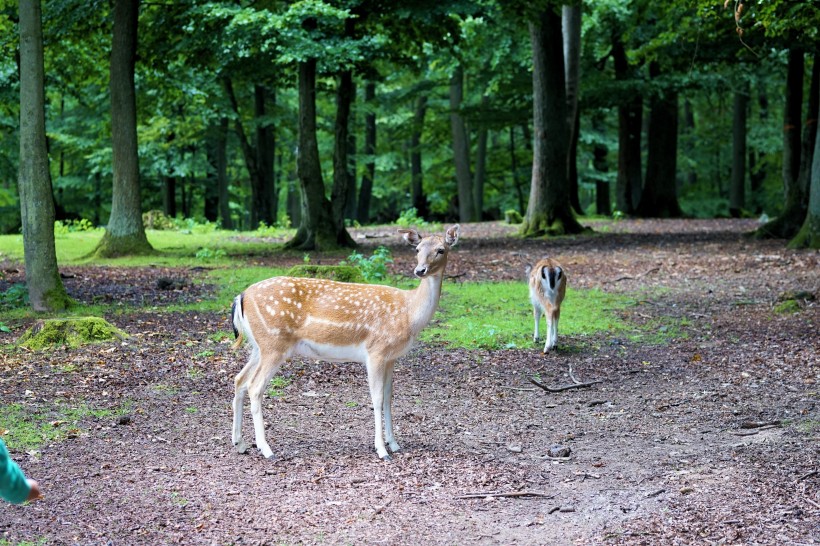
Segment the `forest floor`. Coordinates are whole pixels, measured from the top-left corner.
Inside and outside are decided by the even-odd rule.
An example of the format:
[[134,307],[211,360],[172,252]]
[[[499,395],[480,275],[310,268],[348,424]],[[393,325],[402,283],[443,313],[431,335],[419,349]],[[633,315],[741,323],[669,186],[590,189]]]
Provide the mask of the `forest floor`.
[[[421,343],[396,366],[394,417],[401,450],[386,464],[374,452],[372,414],[363,366],[295,360],[282,371],[290,383],[266,402],[265,415],[275,460],[233,452],[230,435],[233,377],[247,357],[212,334],[231,330],[225,314],[162,312],[166,300],[213,297],[213,288],[186,281],[174,291],[158,291],[156,279],[170,274],[194,282],[199,271],[62,267],[70,295],[83,301],[114,299],[145,305],[144,311],[105,317],[132,336],[126,342],[34,353],[11,350],[0,351],[0,405],[20,404],[30,412],[49,412],[63,404],[127,410],[127,415],[86,416],[60,439],[31,452],[12,451],[14,457],[42,486],[45,498],[26,506],[0,505],[0,543],[112,545],[199,544],[534,544],[819,544],[820,536],[820,303],[820,253],[785,249],[785,241],[757,241],[744,236],[756,223],[742,220],[629,221],[594,223],[595,235],[534,241],[510,237],[516,228],[497,223],[465,224],[448,266],[449,282],[523,278],[521,261],[550,254],[564,263],[571,286],[630,294],[637,303],[621,312],[630,323],[659,325],[656,338],[559,336],[558,350],[544,356],[539,348],[471,351]],[[391,245],[395,273],[410,274],[414,255],[387,229],[354,231],[363,245]],[[536,375],[553,387],[579,381],[602,381],[588,388],[546,393],[528,381]],[[12,334],[0,334],[0,343],[12,343],[27,324],[15,325]],[[531,315],[521,316],[521,330],[531,331]],[[253,439],[249,418],[245,419],[245,439]]]

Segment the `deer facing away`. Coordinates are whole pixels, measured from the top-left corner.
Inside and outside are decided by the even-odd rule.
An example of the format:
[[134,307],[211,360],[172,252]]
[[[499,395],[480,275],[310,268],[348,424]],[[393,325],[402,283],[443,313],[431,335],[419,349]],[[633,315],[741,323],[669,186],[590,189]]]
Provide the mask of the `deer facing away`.
[[297,356],[333,362],[360,362],[365,364],[374,413],[375,429],[374,445],[379,458],[390,461],[387,445],[394,454],[400,449],[393,432],[391,411],[394,363],[398,358],[408,353],[420,331],[427,325],[438,305],[449,249],[459,241],[459,225],[453,225],[442,235],[423,237],[414,229],[398,230],[408,244],[416,247],[417,261],[414,273],[422,281],[413,291],[387,286],[347,283],[311,278],[276,277],[256,283],[235,298],[231,312],[237,348],[246,337],[251,349],[250,359],[235,378],[232,441],[238,452],[243,453],[248,449],[242,437],[244,394],[249,396],[256,446],[267,459],[274,455],[266,439],[261,403],[267,385],[286,359]]
[[530,297],[533,308],[534,324],[533,340],[537,342],[539,338],[539,323],[543,313],[546,317],[546,339],[544,350],[545,354],[555,347],[557,340],[557,332],[560,315],[560,307],[565,295],[567,282],[567,277],[563,267],[555,260],[548,257],[537,262],[535,266],[527,265],[526,272],[528,278]]

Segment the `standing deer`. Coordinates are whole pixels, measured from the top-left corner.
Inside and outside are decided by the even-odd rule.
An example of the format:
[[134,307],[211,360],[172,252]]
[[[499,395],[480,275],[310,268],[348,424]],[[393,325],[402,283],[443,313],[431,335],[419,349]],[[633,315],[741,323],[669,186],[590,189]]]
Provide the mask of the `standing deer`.
[[459,239],[459,225],[453,225],[441,236],[422,237],[415,229],[397,230],[408,244],[416,247],[417,263],[413,273],[422,281],[414,290],[404,290],[389,286],[346,283],[314,278],[275,277],[256,283],[235,298],[231,312],[237,348],[246,337],[251,347],[251,357],[235,379],[232,442],[240,454],[248,450],[242,436],[243,405],[246,392],[249,397],[257,447],[267,459],[274,455],[266,440],[262,411],[262,399],[267,385],[286,359],[297,356],[334,362],[363,362],[366,367],[375,420],[375,448],[380,459],[390,460],[385,441],[393,454],[400,449],[393,432],[391,412],[393,372],[396,359],[408,353],[419,333],[429,322],[438,305],[449,250]]
[[550,258],[546,258],[537,262],[534,267],[528,264],[525,271],[528,276],[530,297],[533,308],[534,324],[534,330],[533,341],[537,342],[539,338],[539,323],[543,313],[546,317],[546,340],[544,348],[544,354],[556,346],[558,324],[560,316],[560,307],[565,295],[567,278],[562,266],[555,260]]

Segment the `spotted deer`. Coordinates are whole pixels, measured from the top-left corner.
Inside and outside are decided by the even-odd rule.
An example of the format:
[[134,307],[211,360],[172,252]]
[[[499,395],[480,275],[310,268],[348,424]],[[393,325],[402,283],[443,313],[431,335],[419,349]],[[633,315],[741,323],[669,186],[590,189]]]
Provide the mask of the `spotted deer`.
[[567,276],[561,265],[555,259],[546,258],[537,262],[535,266],[527,265],[526,270],[528,277],[530,297],[533,308],[534,324],[534,331],[533,338],[535,342],[539,341],[539,323],[543,313],[546,317],[546,341],[544,347],[544,353],[548,352],[556,346],[561,304],[565,296],[567,281]]
[[238,452],[243,453],[249,449],[242,437],[244,397],[248,394],[257,447],[267,459],[274,455],[266,439],[262,411],[262,401],[267,385],[286,359],[297,356],[332,362],[360,362],[365,364],[373,408],[375,425],[375,448],[380,459],[390,460],[385,441],[393,454],[400,449],[393,432],[391,412],[394,364],[399,357],[406,355],[420,332],[429,322],[438,305],[449,250],[459,241],[459,225],[453,225],[442,235],[423,237],[414,229],[397,230],[406,242],[416,248],[417,262],[414,272],[421,282],[414,290],[404,290],[389,286],[347,283],[311,278],[275,277],[256,283],[235,298],[231,312],[237,348],[246,338],[251,348],[250,360],[235,377],[232,441]]

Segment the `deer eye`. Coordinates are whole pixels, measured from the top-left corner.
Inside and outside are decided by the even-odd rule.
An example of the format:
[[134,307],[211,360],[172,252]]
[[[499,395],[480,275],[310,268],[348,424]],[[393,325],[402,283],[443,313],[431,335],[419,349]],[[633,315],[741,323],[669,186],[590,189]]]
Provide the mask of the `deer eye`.
[[414,250],[417,255],[419,252],[419,248],[417,247],[415,247]]
[[436,253],[439,255],[443,254],[444,253],[444,249],[442,248],[438,248]]

